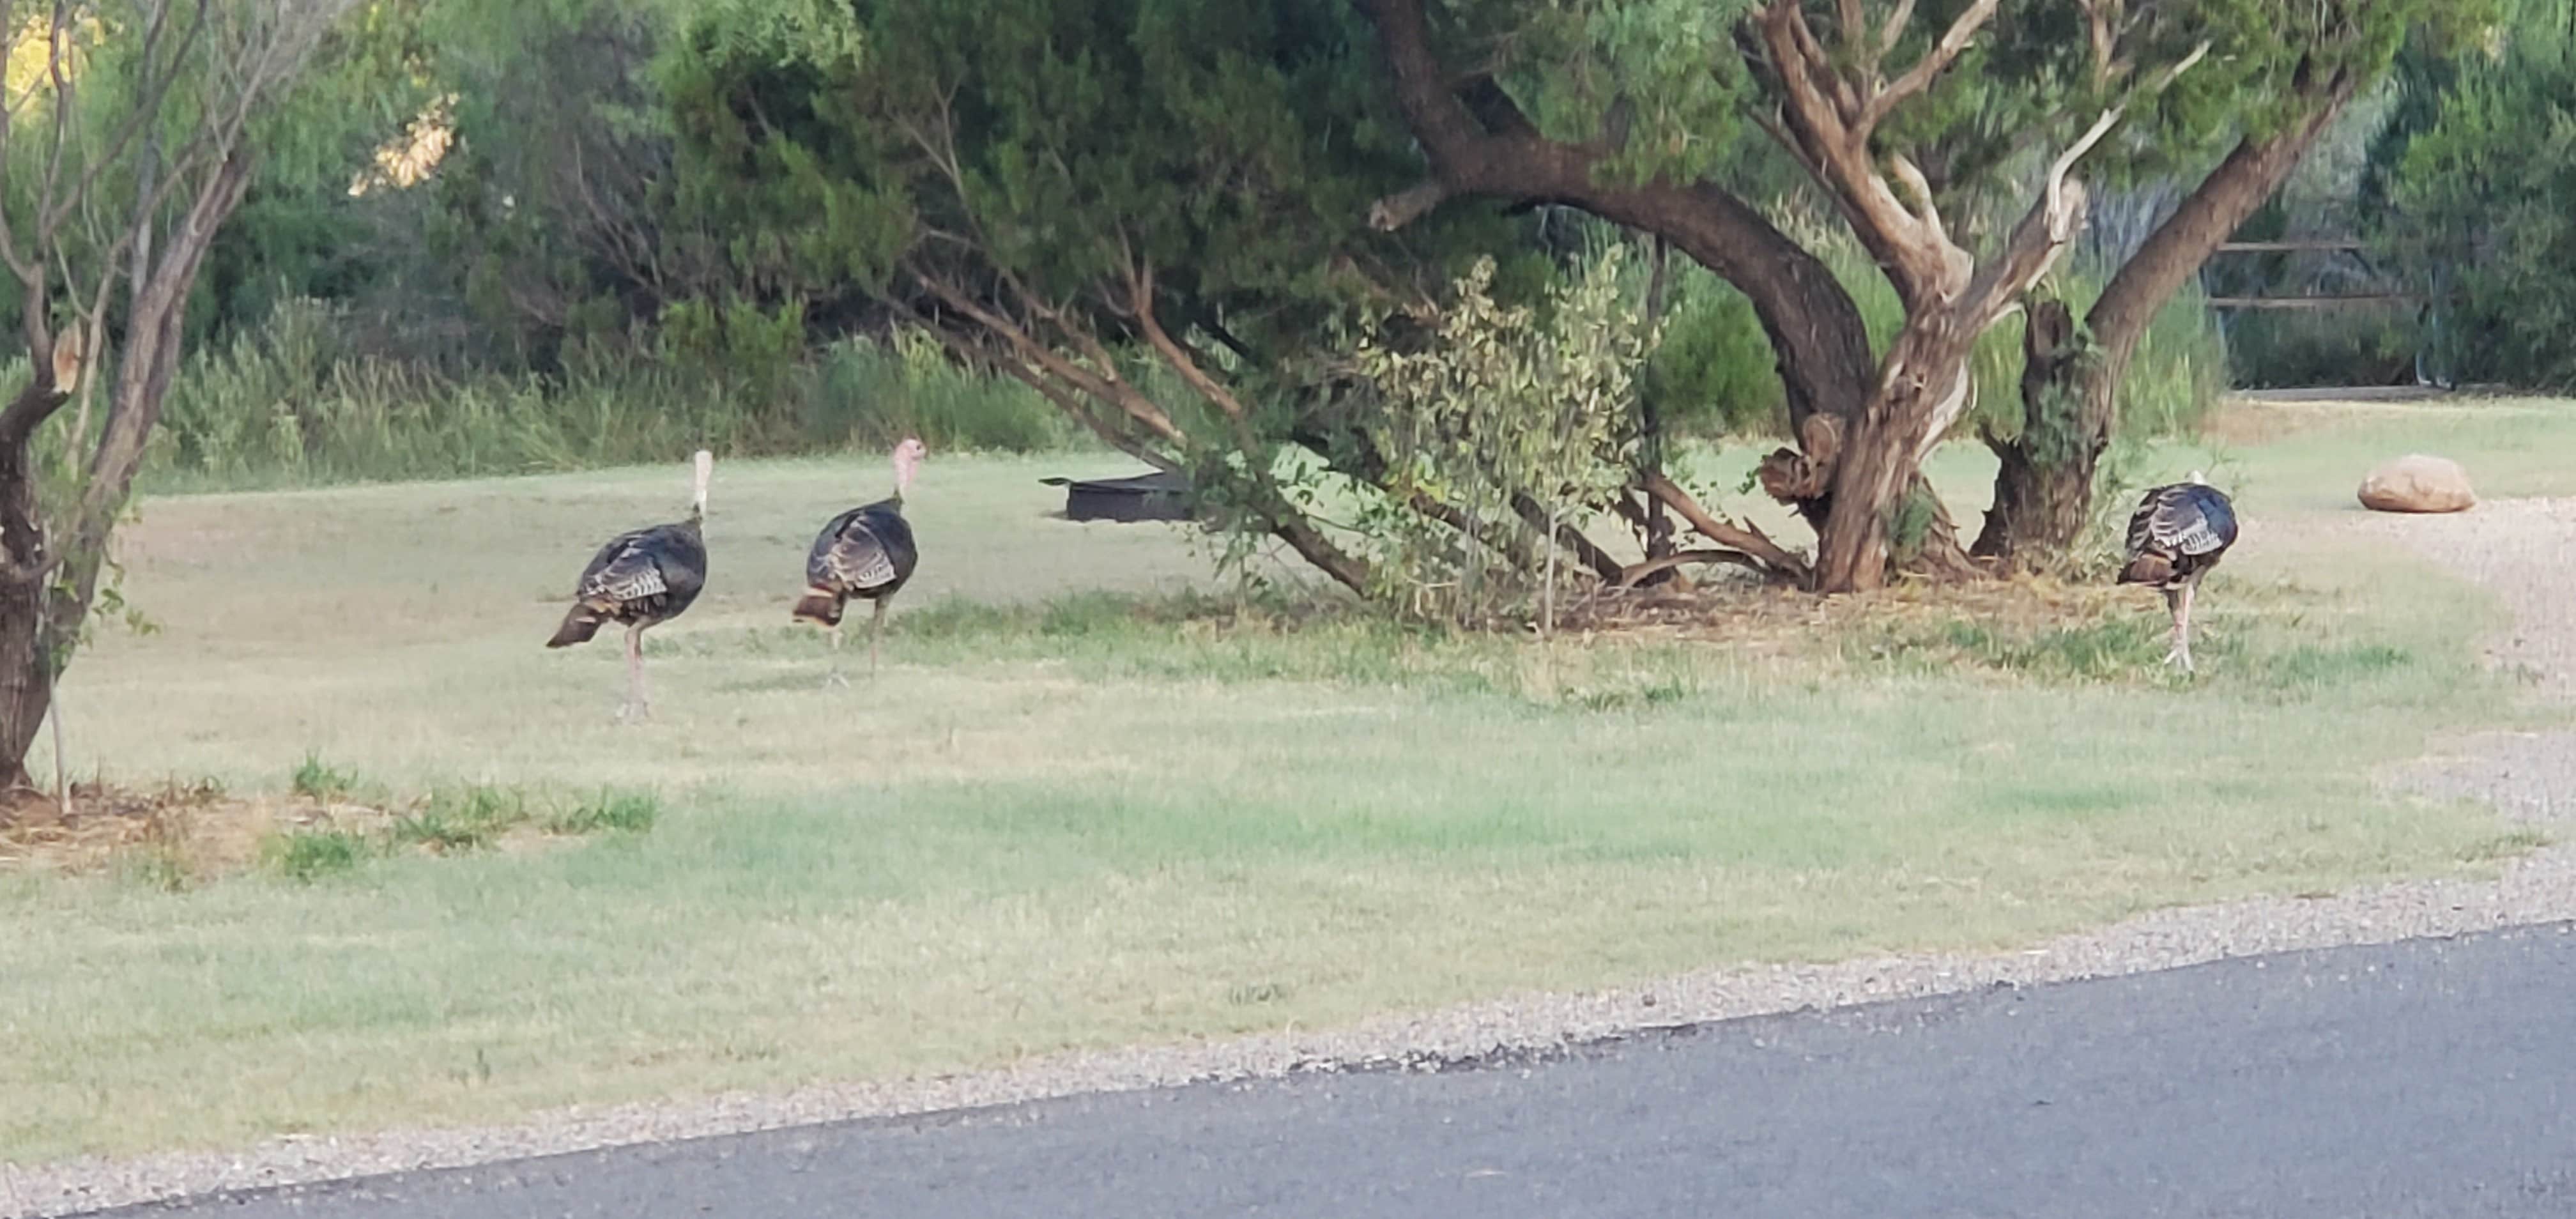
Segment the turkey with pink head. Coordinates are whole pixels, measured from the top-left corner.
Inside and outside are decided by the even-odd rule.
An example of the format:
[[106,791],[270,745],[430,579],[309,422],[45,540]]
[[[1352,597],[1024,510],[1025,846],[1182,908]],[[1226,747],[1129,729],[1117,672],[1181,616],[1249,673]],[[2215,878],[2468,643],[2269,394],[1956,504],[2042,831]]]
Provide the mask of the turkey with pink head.
[[837,670],[845,602],[854,598],[872,601],[870,649],[871,673],[878,667],[880,634],[890,598],[912,577],[919,556],[914,537],[902,513],[904,495],[927,451],[920,439],[907,437],[892,450],[895,484],[891,497],[848,510],[826,523],[809,552],[807,571],[808,587],[793,609],[793,618],[830,628],[835,666],[827,681],[846,683]]

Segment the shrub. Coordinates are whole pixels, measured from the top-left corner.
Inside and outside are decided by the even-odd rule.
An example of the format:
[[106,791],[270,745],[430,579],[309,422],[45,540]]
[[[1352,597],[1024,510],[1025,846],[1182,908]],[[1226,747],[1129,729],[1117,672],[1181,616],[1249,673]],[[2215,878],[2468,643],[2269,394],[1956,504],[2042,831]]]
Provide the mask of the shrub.
[[353,773],[332,767],[322,762],[317,755],[308,753],[291,777],[291,789],[296,795],[319,799],[327,799],[347,794],[357,787],[357,778]]
[[309,883],[327,876],[354,871],[371,852],[368,840],[355,832],[337,829],[291,831],[268,840],[263,851],[265,859],[282,874],[295,881]]
[[2444,101],[2440,118],[2409,143],[2395,176],[2383,240],[2411,283],[2435,299],[2439,322],[2428,337],[2437,353],[2462,376],[2546,389],[2576,387],[2576,349],[2563,340],[2576,315],[2576,284],[2564,271],[2576,258],[2576,230],[2564,202],[2576,193],[2576,67],[2554,49],[2516,40],[2499,61],[2464,63],[2456,88]]

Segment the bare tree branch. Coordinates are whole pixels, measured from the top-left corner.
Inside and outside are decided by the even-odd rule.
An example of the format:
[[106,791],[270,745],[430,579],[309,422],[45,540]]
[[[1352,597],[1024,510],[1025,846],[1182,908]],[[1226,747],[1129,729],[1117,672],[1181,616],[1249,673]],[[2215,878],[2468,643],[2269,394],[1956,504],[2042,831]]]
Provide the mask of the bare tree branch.
[[1447,184],[1436,178],[1418,184],[1394,195],[1388,196],[1371,205],[1367,219],[1371,228],[1383,232],[1400,229],[1434,209],[1451,196],[1451,190]]
[[1899,0],[1886,19],[1877,44],[1877,52],[1880,57],[1894,53],[1911,21],[1916,0]]
[[1740,526],[1717,517],[1666,476],[1659,473],[1648,477],[1643,490],[1672,509],[1702,535],[1719,544],[1754,557],[1803,584],[1812,577],[1811,569],[1803,559],[1779,546],[1758,528],[1747,525]]
[[194,16],[172,50],[169,64],[156,66],[152,56],[163,31],[168,8],[166,0],[156,5],[141,52],[144,75],[128,116],[99,148],[88,154],[88,166],[72,188],[73,194],[56,200],[49,189],[38,215],[39,240],[49,239],[69,213],[70,201],[94,189],[99,175],[121,160],[132,140],[145,129],[147,122],[160,116],[161,108],[181,72],[179,57],[187,54],[204,34],[214,0],[197,0]]
[[1008,343],[1018,358],[1102,401],[1112,403],[1154,434],[1177,446],[1187,447],[1187,438],[1167,414],[1140,394],[1126,390],[1038,343],[1024,328],[979,303],[941,277],[916,268],[911,271],[914,280],[946,306],[966,316]]
[[1856,125],[1865,133],[1872,129],[1900,104],[1923,91],[1966,50],[1978,31],[1992,18],[1997,6],[1997,0],[1974,0],[1952,23],[1937,42],[1915,66],[1868,100]]
[[1694,549],[1626,566],[1610,584],[1612,588],[1627,589],[1658,573],[1687,565],[1724,563],[1745,567],[1767,577],[1788,578],[1788,574],[1773,568],[1752,556],[1738,550]]

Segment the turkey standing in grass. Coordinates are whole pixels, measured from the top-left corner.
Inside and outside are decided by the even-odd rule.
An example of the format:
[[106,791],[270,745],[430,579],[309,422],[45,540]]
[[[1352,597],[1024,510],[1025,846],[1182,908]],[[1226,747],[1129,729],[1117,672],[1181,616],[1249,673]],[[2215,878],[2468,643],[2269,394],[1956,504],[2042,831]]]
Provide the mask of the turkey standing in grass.
[[835,661],[827,682],[846,684],[837,667],[842,639],[841,618],[846,600],[855,597],[873,601],[870,646],[871,673],[877,669],[879,636],[890,598],[911,578],[919,555],[910,529],[902,514],[903,496],[927,450],[918,438],[906,438],[894,448],[895,490],[889,498],[852,509],[832,519],[820,532],[808,556],[808,589],[795,605],[792,617],[830,628]]
[[2194,671],[2189,642],[2189,611],[2197,584],[2238,538],[2238,525],[2231,501],[2194,471],[2186,482],[2157,487],[2146,492],[2129,524],[2126,539],[2126,561],[2117,582],[2155,585],[2163,592],[2173,619],[2173,645],[2164,661],[2178,664],[2186,672]]
[[625,624],[629,693],[618,717],[651,718],[642,665],[641,637],[644,629],[678,616],[691,605],[704,587],[708,560],[702,532],[712,466],[712,454],[702,450],[694,455],[694,503],[688,520],[623,533],[610,540],[580,574],[575,601],[547,647],[558,648],[589,641],[605,621]]

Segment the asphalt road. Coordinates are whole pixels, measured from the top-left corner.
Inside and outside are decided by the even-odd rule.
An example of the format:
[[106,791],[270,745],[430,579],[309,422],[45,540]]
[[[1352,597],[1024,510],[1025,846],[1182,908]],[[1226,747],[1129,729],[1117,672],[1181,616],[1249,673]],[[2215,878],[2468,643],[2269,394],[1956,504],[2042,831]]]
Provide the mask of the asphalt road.
[[1363,1073],[1081,1098],[925,1118],[846,1123],[136,1208],[119,1215],[400,1219],[458,1216],[770,1217],[1167,1216],[1722,1217],[2099,1216],[2576,1216],[2576,933],[2547,926],[2468,938],[2242,960],[2134,977],[1735,1022],[1635,1038],[1542,1061],[1504,1061],[1442,1071]]

